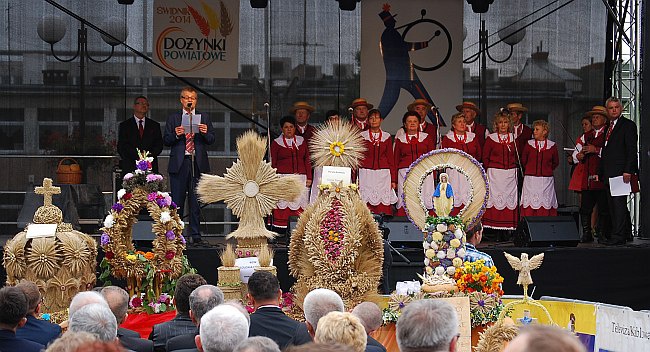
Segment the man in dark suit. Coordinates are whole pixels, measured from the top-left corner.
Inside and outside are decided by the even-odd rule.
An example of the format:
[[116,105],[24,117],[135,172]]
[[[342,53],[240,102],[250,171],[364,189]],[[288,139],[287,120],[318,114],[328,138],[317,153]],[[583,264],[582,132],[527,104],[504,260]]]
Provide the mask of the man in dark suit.
[[119,166],[122,171],[122,177],[127,173],[134,172],[138,158],[137,150],[149,152],[149,156],[153,157],[152,170],[155,173],[159,173],[157,158],[163,150],[163,143],[160,124],[147,116],[149,109],[149,104],[147,98],[143,96],[139,96],[135,98],[133,108],[133,116],[120,123],[118,135],[118,143],[117,147],[120,158]]
[[249,336],[265,336],[274,340],[282,350],[291,345],[299,345],[311,342],[311,338],[304,324],[292,319],[285,314],[279,306],[282,298],[282,294],[277,277],[271,273],[266,271],[259,271],[253,273],[250,277],[248,283],[248,292],[247,297],[252,302],[255,312],[250,315],[250,323]]
[[38,352],[44,349],[44,345],[21,338],[16,336],[16,331],[25,325],[27,321],[26,316],[28,309],[27,299],[22,290],[16,287],[8,286],[0,289],[0,348],[2,352]]
[[[192,87],[186,87],[181,90],[180,99],[182,111],[171,115],[167,120],[163,139],[165,145],[171,147],[170,157],[168,170],[169,174],[172,198],[179,208],[179,213],[183,214],[185,199],[189,191],[189,203],[190,225],[187,236],[192,244],[206,244],[201,240],[200,227],[200,209],[196,192],[196,185],[202,173],[208,173],[210,169],[207,151],[207,146],[215,143],[215,131],[207,114],[195,111],[198,98],[197,92]],[[199,133],[194,133],[190,130],[186,130],[182,123],[184,115],[191,118],[195,121],[199,120],[198,127]]]
[[220,288],[213,285],[202,285],[192,291],[189,297],[189,303],[190,309],[189,314],[192,321],[197,327],[196,331],[193,333],[176,336],[168,340],[166,346],[166,351],[168,352],[191,349],[196,349],[195,336],[199,334],[199,327],[202,316],[215,307],[224,302],[224,295]]
[[28,304],[27,321],[25,325],[16,331],[17,338],[23,338],[46,346],[61,335],[61,330],[60,326],[38,318],[40,311],[42,299],[38,286],[34,283],[30,281],[23,281],[16,285],[25,295]]
[[604,244],[611,245],[622,245],[632,237],[630,215],[627,205],[628,195],[612,196],[609,185],[610,178],[622,176],[625,183],[631,183],[633,175],[638,174],[637,140],[637,127],[635,123],[627,118],[621,117],[622,109],[621,102],[616,98],[612,97],[606,100],[606,106],[609,123],[605,137],[605,145],[601,152],[600,175],[605,183],[611,220],[611,230],[609,238]]
[[137,352],[149,352],[153,351],[153,341],[142,339],[138,333],[134,331],[125,328],[119,327],[119,324],[122,324],[128,315],[128,308],[129,296],[127,292],[120,287],[114,286],[106,286],[101,290],[101,294],[107,302],[109,307],[116,319],[118,325],[117,337],[125,348]]
[[166,344],[168,340],[176,336],[187,334],[196,334],[197,327],[192,321],[189,315],[189,297],[193,290],[200,286],[207,284],[206,280],[201,275],[195,274],[186,274],[179,278],[177,282],[174,294],[174,300],[177,314],[175,318],[167,322],[154,325],[151,333],[148,339],[153,340],[154,347],[154,351],[165,351]]

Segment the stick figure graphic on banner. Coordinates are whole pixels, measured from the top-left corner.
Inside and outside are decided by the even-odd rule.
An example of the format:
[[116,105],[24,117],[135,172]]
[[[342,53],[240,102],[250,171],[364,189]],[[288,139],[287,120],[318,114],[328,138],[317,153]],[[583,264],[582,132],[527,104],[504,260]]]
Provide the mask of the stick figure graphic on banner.
[[454,195],[452,185],[448,181],[448,173],[440,173],[440,182],[436,186],[436,188],[433,194],[433,199],[434,211],[438,217],[444,217],[449,215],[453,207]]
[[[386,80],[381,100],[378,108],[383,116],[387,116],[398,101],[401,89],[405,89],[416,99],[424,99],[435,106],[434,102],[424,85],[418,76],[415,70],[432,71],[444,66],[451,54],[452,44],[449,32],[442,23],[432,19],[424,18],[427,10],[421,9],[421,18],[399,27],[395,27],[397,14],[390,14],[391,5],[386,3],[379,14],[386,28],[382,32],[380,42],[380,49],[386,72]],[[446,52],[439,63],[429,66],[420,66],[412,62],[410,52],[427,48],[435,38],[440,38],[434,42],[438,51],[446,46]],[[407,33],[417,25],[426,23],[438,27],[427,40],[410,42],[406,40]],[[437,127],[438,123],[433,112],[430,111],[427,116]],[[445,126],[444,120],[440,119],[440,125]],[[405,28],[401,34],[398,29]],[[445,43],[441,35],[447,39]]]

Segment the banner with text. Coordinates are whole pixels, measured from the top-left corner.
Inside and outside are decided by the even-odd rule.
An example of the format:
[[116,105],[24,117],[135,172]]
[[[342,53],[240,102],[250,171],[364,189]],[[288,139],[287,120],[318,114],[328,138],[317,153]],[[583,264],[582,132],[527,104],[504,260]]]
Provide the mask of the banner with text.
[[646,312],[638,312],[623,308],[603,306],[597,306],[596,326],[597,330],[594,351],[602,352],[607,351],[650,351],[650,313]]
[[[450,126],[450,116],[456,112],[455,106],[462,102],[462,78],[463,9],[464,1],[452,0],[415,0],[407,1],[363,0],[362,5],[361,78],[361,95],[377,107],[386,118],[384,130],[394,133],[401,124],[402,115],[407,111],[407,106],[416,99],[425,99],[438,107],[443,119],[439,124]],[[437,120],[431,112],[428,118],[435,124]]]
[[[239,30],[239,0],[229,0],[211,1],[205,0],[155,0],[153,11],[153,60],[157,63],[179,76],[186,77],[237,78],[238,74]],[[166,72],[156,69],[154,74],[169,76]]]

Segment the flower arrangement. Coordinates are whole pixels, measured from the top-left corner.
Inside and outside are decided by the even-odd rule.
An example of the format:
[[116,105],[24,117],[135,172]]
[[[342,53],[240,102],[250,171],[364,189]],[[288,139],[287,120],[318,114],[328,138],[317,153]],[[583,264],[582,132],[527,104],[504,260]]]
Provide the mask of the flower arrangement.
[[484,260],[479,260],[475,262],[466,262],[454,273],[454,278],[460,291],[468,295],[470,299],[470,314],[473,327],[496,321],[504,306],[500,298],[504,293],[501,286],[503,282],[503,278],[497,271],[495,266],[489,267],[485,266]]
[[[279,305],[283,312],[289,314],[293,309],[295,305],[295,295],[290,292],[283,292],[281,298],[280,304]],[[252,314],[255,310],[254,306],[253,306],[252,302],[248,301],[245,307],[249,314]]]
[[426,275],[436,275],[440,276],[444,275],[453,276],[458,268],[462,266],[464,255],[465,257],[465,235],[463,231],[463,224],[461,219],[457,217],[429,217],[427,220],[427,227],[424,235],[423,246],[425,254],[424,262]]
[[[175,279],[186,273],[194,272],[183,253],[186,241],[182,234],[184,226],[177,212],[177,207],[168,193],[164,191],[162,176],[151,173],[151,163],[153,159],[149,157],[147,152],[138,151],[139,159],[136,163],[136,170],[124,176],[123,188],[118,191],[118,201],[111,207],[111,211],[105,218],[100,239],[100,244],[106,255],[99,266],[104,269],[99,279],[110,285],[109,277],[126,278],[127,284],[126,288],[132,298],[130,304],[133,309],[156,313],[169,310],[170,302],[166,293],[174,291]],[[153,241],[153,252],[136,251],[132,242],[131,231],[137,215],[144,206],[155,222],[151,227],[157,238]]]
[[344,246],[346,230],[342,223],[341,203],[339,199],[334,199],[331,204],[331,208],[327,212],[320,226],[320,234],[324,244],[325,254],[329,260],[334,261],[339,257]]

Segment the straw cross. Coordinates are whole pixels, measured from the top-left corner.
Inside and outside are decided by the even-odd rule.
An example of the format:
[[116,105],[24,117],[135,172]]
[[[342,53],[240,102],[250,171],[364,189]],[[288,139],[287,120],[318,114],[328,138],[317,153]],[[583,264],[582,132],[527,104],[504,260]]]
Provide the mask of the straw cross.
[[48,178],[44,178],[43,182],[43,186],[35,187],[35,194],[40,194],[44,196],[44,206],[52,206],[52,195],[61,193],[61,187],[52,186],[52,179]]

